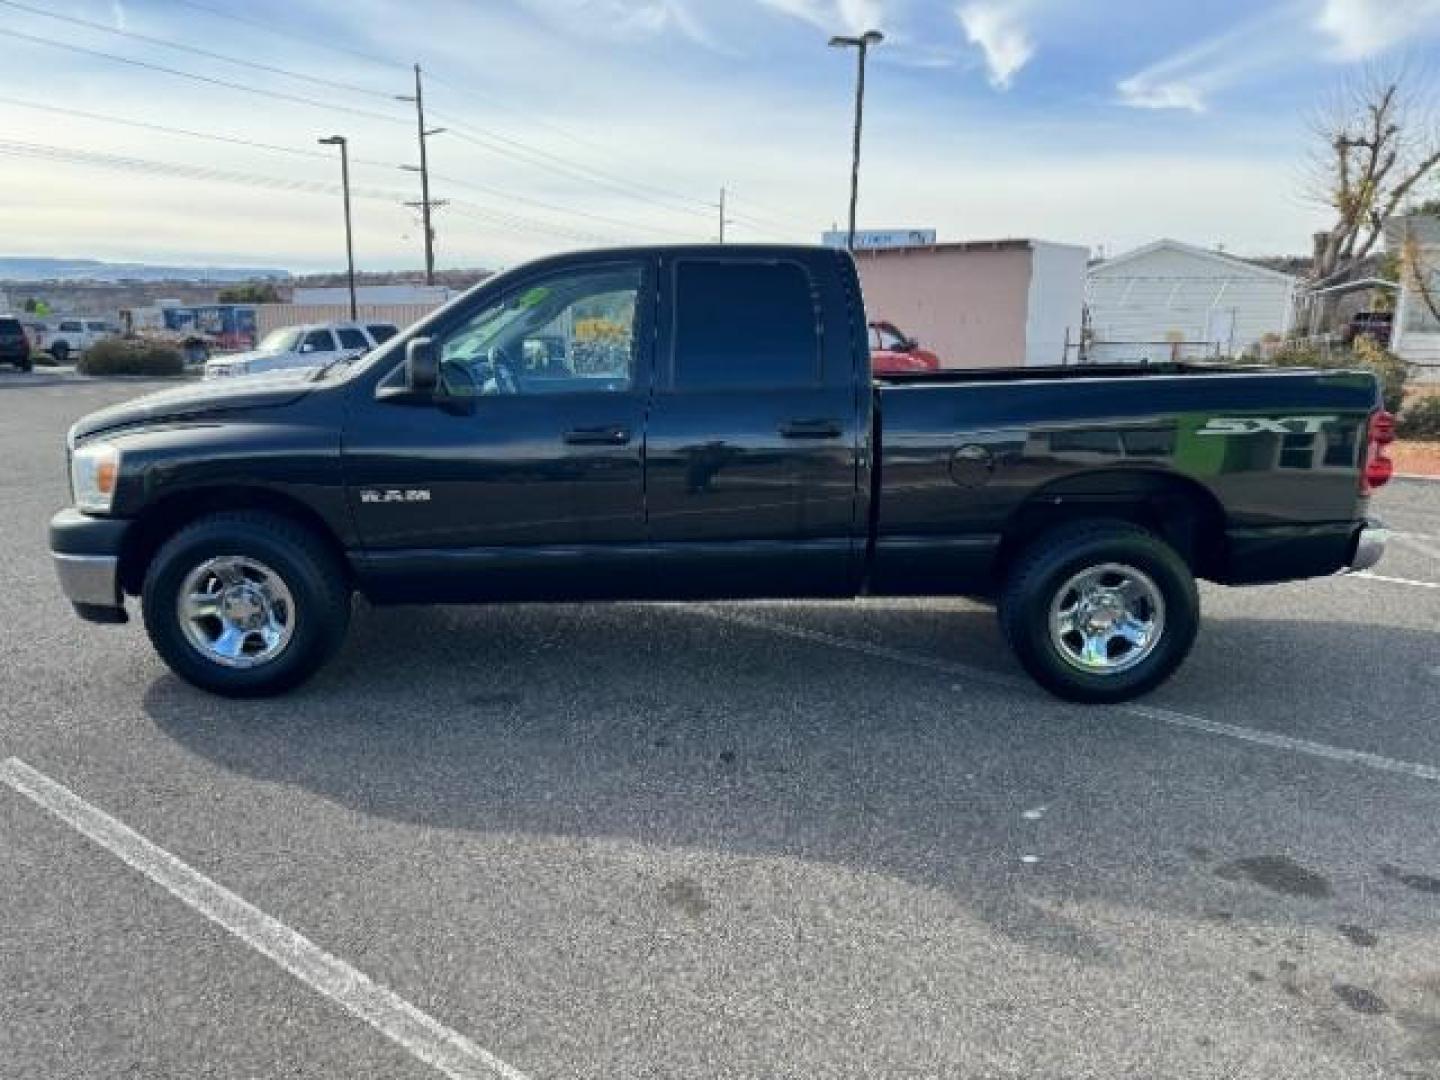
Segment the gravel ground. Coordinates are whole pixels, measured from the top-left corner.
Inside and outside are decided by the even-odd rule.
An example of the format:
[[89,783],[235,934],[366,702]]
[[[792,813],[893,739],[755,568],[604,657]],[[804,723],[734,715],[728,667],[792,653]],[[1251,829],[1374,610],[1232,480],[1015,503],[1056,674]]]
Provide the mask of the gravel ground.
[[[181,685],[153,656],[140,628],[82,625],[59,597],[45,550],[45,520],[66,499],[60,440],[69,421],[146,383],[0,375],[0,540],[9,557],[1,593],[0,761],[18,758],[526,1077],[1434,1077],[1440,1065],[1440,484],[1393,483],[1376,502],[1399,535],[1376,574],[1246,590],[1204,588],[1206,622],[1192,660],[1175,680],[1138,707],[1081,710],[1033,690],[1001,645],[991,611],[963,601],[367,609],[337,662],[302,691],[275,703],[225,703]],[[435,1077],[436,1069],[15,790],[0,785],[0,1074],[18,1076]]]

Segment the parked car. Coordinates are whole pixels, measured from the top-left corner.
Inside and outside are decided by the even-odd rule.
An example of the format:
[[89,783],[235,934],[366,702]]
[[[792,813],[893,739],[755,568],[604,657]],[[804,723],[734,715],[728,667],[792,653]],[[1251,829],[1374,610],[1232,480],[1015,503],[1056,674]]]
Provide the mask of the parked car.
[[[126,597],[137,596],[151,643],[177,674],[205,690],[232,696],[280,693],[315,672],[345,637],[354,590],[376,603],[626,599],[847,598],[860,594],[998,596],[1001,626],[1025,669],[1056,695],[1089,703],[1128,700],[1157,686],[1183,662],[1198,632],[1197,576],[1230,585],[1288,580],[1374,566],[1385,536],[1367,515],[1371,492],[1389,478],[1392,425],[1373,374],[1173,364],[1005,369],[873,376],[855,265],[848,253],[822,248],[729,245],[635,249],[551,257],[492,278],[353,365],[334,365],[307,379],[205,383],[116,405],[79,420],[67,436],[74,505],[51,520],[50,544],[62,587],[83,619],[123,622]],[[403,645],[382,660],[404,679]]]
[[205,379],[211,379],[311,368],[339,359],[350,359],[364,354],[397,334],[399,329],[392,324],[324,323],[275,329],[265,336],[254,350],[210,359],[205,366]]
[[939,371],[940,360],[934,353],[920,347],[918,341],[907,336],[891,322],[876,321],[868,323],[872,369],[875,374],[892,374],[910,372]]
[[1393,336],[1394,314],[1388,311],[1365,311],[1354,314],[1342,334],[1342,340],[1347,344],[1353,344],[1357,338],[1368,336],[1383,348],[1389,348]]
[[104,320],[65,317],[57,318],[48,319],[40,341],[34,343],[36,348],[50,353],[58,363],[65,364],[73,357],[77,358],[99,341],[118,336],[118,327]]
[[0,364],[12,364],[21,371],[29,372],[32,368],[31,345],[27,331],[19,319],[11,317],[0,317]]

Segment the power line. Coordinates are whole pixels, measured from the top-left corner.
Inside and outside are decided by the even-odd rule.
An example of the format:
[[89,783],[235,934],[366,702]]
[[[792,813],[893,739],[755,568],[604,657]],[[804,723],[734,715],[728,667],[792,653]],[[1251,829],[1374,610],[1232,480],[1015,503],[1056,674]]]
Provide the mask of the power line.
[[397,124],[409,124],[404,118],[272,90],[268,90],[172,68],[115,54],[88,48],[7,28],[0,28],[0,34],[84,55],[108,60],[250,94]]
[[[241,137],[198,131],[83,110],[0,96],[0,104],[4,104],[173,135],[316,159],[330,160],[331,155],[310,149],[262,142]],[[351,163],[394,169],[396,163],[362,158],[353,158]]]
[[[332,155],[316,150],[257,141],[241,137],[174,127],[112,115],[18,99],[0,95],[0,103],[25,108],[177,136],[257,149],[300,157],[329,161]],[[682,237],[686,234],[652,226],[644,226],[622,219],[568,207],[464,178],[431,173],[433,178],[451,185],[567,215],[584,218],[634,231],[639,230]],[[374,159],[351,157],[351,163],[390,170],[406,167],[393,162]]]
[[352,84],[329,79],[204,49],[194,46],[110,26],[100,22],[44,10],[15,0],[0,0],[0,4],[32,14],[101,32],[193,54],[206,58],[283,76],[330,88],[390,100],[391,94]]
[[207,13],[213,16],[296,40],[303,41],[334,52],[366,60],[377,64],[408,70],[410,66],[389,58],[339,45],[332,41],[313,35],[303,35],[288,29],[282,29],[273,24],[244,16],[194,0],[170,0],[170,2]]
[[631,230],[639,229],[653,233],[660,233],[677,237],[690,238],[690,234],[671,229],[646,226],[606,215],[565,207],[529,196],[519,194],[467,179],[432,173],[432,178],[457,187],[479,191],[506,199]]
[[[0,140],[0,156],[29,158],[136,173],[164,178],[223,183],[260,189],[328,195],[342,194],[342,188],[334,183],[294,178],[284,178],[181,163],[175,163],[30,142]],[[495,223],[515,231],[546,234],[589,241],[610,239],[559,227],[456,199],[458,211],[466,216]],[[404,193],[392,190],[363,187],[352,189],[352,197],[400,204],[404,199]]]

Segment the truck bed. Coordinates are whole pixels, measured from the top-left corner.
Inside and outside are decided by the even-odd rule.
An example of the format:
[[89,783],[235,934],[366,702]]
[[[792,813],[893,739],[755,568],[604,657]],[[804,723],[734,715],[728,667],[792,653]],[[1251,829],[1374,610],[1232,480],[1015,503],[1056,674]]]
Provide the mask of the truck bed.
[[[933,580],[940,567],[965,566],[962,577],[987,580],[1018,524],[1037,507],[1105,515],[1108,506],[1154,497],[1166,517],[1175,517],[1177,504],[1216,521],[1216,549],[1201,560],[1206,576],[1233,583],[1330,572],[1340,565],[1354,534],[1360,470],[1369,415],[1381,405],[1371,374],[1231,365],[1169,364],[949,371],[877,378],[874,387],[878,468],[873,478],[874,577],[880,590],[903,591],[905,581]],[[1286,545],[1297,537],[1314,539],[1313,545]]]

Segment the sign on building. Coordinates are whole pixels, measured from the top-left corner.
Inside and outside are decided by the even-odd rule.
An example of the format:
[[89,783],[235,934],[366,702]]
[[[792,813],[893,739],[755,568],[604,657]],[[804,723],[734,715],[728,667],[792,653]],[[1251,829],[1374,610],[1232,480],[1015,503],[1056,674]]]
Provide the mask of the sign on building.
[[[937,229],[894,229],[890,230],[857,230],[855,237],[855,250],[874,250],[934,246],[937,241]],[[847,245],[848,231],[827,231],[822,234],[822,244],[828,247],[844,249]]]

